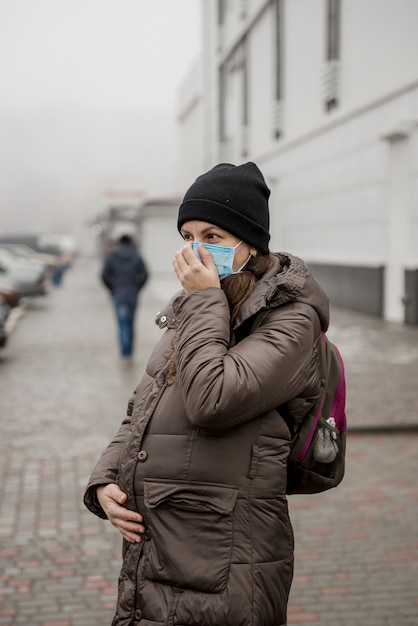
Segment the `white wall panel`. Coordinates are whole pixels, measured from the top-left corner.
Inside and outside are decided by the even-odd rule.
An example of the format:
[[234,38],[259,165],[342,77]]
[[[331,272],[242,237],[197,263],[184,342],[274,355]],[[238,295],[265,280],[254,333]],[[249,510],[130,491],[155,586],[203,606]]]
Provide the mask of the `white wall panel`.
[[409,82],[417,80],[418,39],[417,35],[418,13],[418,2],[414,0],[350,0],[342,3],[341,72],[341,106],[345,109],[351,109],[376,97],[390,92]]
[[407,266],[416,268],[418,265],[418,176],[416,171],[411,181],[411,207],[410,226],[408,236],[409,234],[409,254],[407,260]]
[[[146,221],[143,235],[142,252],[153,273],[173,273],[172,262],[175,253],[181,246],[181,239],[177,229],[177,214],[174,209],[171,215],[162,216],[156,215],[149,216]],[[158,248],[156,251],[155,244],[156,240],[158,243]]]
[[285,36],[284,49],[285,77],[284,97],[286,105],[286,120],[285,135],[287,139],[298,136],[316,126],[322,118],[322,74],[324,62],[325,40],[325,15],[324,11],[325,3],[311,0],[287,0],[284,4]]

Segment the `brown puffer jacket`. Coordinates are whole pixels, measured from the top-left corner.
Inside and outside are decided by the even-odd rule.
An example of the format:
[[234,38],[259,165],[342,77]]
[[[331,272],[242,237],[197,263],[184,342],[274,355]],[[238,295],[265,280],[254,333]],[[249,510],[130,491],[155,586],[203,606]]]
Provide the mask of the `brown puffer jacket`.
[[[104,452],[92,474],[85,496],[85,505],[98,516],[105,517],[94,492],[98,485],[116,482],[128,495],[127,507],[143,513],[147,532],[141,544],[124,544],[124,560],[120,578],[118,604],[113,626],[159,626],[163,625],[202,626],[283,626],[286,622],[286,606],[293,573],[293,536],[286,500],[286,462],[289,450],[289,428],[275,408],[287,402],[295,422],[301,419],[318,396],[319,383],[318,364],[314,344],[321,330],[328,327],[328,299],[301,259],[288,254],[279,254],[277,264],[257,285],[242,307],[231,340],[229,308],[223,290],[212,288],[188,295],[180,293],[159,317],[159,324],[166,330],[149,361],[145,373],[128,406],[128,415],[112,443]],[[167,383],[167,372],[175,343],[178,377],[174,384]],[[254,314],[263,309],[269,309],[261,325],[247,337]]]

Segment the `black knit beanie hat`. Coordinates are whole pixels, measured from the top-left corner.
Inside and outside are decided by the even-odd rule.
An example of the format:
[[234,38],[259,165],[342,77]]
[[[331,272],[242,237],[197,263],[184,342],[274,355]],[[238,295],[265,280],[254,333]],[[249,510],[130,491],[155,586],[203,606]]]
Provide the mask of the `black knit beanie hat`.
[[178,227],[179,231],[184,223],[190,220],[199,220],[214,224],[236,236],[266,255],[269,251],[269,214],[268,199],[270,195],[270,191],[261,172],[253,161],[237,166],[225,163],[217,165],[207,172],[199,176],[187,191],[180,206],[178,216]]

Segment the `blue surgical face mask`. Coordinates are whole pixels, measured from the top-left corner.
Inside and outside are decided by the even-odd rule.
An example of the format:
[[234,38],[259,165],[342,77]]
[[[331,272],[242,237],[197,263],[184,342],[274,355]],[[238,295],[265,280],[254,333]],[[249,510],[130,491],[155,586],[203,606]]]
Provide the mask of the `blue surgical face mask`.
[[[235,272],[233,269],[233,265],[235,250],[242,242],[241,241],[233,247],[229,247],[211,244],[203,244],[206,249],[210,251],[220,279],[221,280],[226,277],[241,271],[248,261],[251,255],[247,259],[243,265]],[[192,245],[197,257],[201,260],[198,251],[199,242],[194,241]]]

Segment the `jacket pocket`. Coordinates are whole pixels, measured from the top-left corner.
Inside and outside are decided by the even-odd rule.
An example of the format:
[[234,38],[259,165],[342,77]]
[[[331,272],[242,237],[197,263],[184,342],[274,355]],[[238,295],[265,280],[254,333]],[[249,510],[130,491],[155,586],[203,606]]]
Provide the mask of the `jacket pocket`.
[[227,583],[232,552],[234,517],[234,510],[238,493],[238,487],[210,483],[145,479],[144,487],[145,521],[150,534],[150,541],[146,542],[144,574],[146,578],[182,588],[209,593],[216,593],[222,591]]

